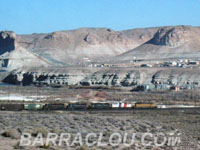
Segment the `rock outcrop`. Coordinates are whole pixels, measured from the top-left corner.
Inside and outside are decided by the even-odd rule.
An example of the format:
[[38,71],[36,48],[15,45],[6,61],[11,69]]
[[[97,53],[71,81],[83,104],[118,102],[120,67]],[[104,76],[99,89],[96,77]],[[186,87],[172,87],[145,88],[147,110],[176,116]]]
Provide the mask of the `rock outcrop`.
[[154,36],[154,38],[150,41],[154,44],[158,45],[162,45],[172,47],[177,47],[185,43],[186,41],[187,43],[190,39],[189,35],[191,31],[191,27],[185,26],[177,26],[179,27],[167,28],[163,28],[158,30]]
[[16,36],[14,32],[8,31],[1,31],[0,34],[0,55],[4,54],[6,52],[10,52],[15,49],[15,42]]
[[14,71],[8,76],[4,80],[4,82],[13,84],[32,85],[36,84],[50,86],[64,86],[68,85],[85,86],[93,86],[120,87],[127,87],[135,89],[139,87],[143,87],[142,90],[164,90],[172,88],[177,86],[183,89],[195,89],[200,88],[200,79],[199,75],[200,71],[199,70],[183,69],[163,68],[157,69],[153,68],[139,69],[140,68],[134,69],[129,68],[123,69],[105,69],[97,71],[82,68],[66,69],[62,68],[58,69],[49,69],[45,68],[41,70],[36,68],[34,69],[22,70],[18,70]]
[[3,81],[4,82],[12,84],[21,85],[35,85],[33,84],[42,85],[53,86],[58,85],[62,86],[67,85],[78,85],[80,81],[84,79],[87,75],[91,74],[91,70],[87,69],[81,70],[83,69],[73,68],[68,69],[64,68],[53,68],[50,67],[46,68],[27,68],[15,70],[10,73]]

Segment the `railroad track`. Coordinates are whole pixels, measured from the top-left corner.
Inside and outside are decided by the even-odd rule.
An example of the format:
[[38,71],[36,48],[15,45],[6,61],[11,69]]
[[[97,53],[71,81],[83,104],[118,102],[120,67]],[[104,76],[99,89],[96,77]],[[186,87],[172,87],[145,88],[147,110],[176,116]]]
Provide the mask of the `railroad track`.
[[[5,111],[10,112],[48,112],[46,113],[51,112],[75,112],[73,113],[79,112],[96,113],[128,113],[133,112],[131,113],[142,111],[184,111],[189,110],[200,111],[200,107],[193,107],[189,108],[142,108],[126,109],[104,109],[106,110],[102,109],[94,109],[78,110],[66,110],[68,109],[64,110],[10,110],[12,111],[4,110],[0,110],[0,112],[7,112]],[[194,112],[189,112],[192,113]]]
[[181,111],[190,110],[199,110],[200,112],[200,107],[195,107],[197,108],[173,108],[157,109],[147,109],[149,108],[145,109],[138,109],[122,110],[123,109],[117,110],[87,110],[84,112],[97,113],[128,113],[132,112],[135,113],[133,112],[146,111],[179,111],[183,110]]

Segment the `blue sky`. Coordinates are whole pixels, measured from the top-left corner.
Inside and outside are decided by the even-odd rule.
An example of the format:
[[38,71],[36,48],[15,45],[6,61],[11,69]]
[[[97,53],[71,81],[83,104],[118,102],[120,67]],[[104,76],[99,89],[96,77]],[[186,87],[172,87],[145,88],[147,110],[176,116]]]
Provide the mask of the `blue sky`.
[[120,30],[136,28],[151,27],[156,26],[179,25],[187,25],[200,26],[200,0],[0,0],[0,30],[10,30],[14,31],[19,34],[38,33],[42,33],[51,32],[59,30],[66,30],[79,28],[84,27],[106,27],[111,28],[115,30]]

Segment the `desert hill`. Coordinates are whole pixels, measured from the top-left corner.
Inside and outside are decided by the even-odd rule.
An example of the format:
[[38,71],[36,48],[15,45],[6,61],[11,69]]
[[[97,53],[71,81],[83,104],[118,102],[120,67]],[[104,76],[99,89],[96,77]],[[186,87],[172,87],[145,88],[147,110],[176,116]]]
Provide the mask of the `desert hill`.
[[153,38],[148,41],[140,46],[122,54],[113,59],[113,61],[117,61],[132,60],[134,56],[135,57],[139,59],[153,59],[174,58],[199,58],[200,56],[200,28],[198,27],[184,26],[178,26],[174,27],[163,27],[159,29],[158,30],[153,37]]
[[17,35],[11,31],[4,31],[0,32],[0,52],[1,66],[5,68],[9,68],[10,70],[23,67],[37,67],[41,66],[45,67],[52,66],[64,66],[81,64],[92,61],[102,61],[113,60],[110,62],[118,62],[126,60],[130,61],[135,57],[141,59],[151,59],[174,58],[181,58],[186,57],[191,58],[200,56],[200,27],[184,26],[170,26],[168,27],[162,27],[138,29],[119,31],[115,31],[108,28],[83,28],[75,30],[63,31],[58,31],[50,33],[33,34],[25,35]]
[[138,29],[126,31],[114,31],[110,29],[106,28],[81,28],[81,29],[66,31],[61,31],[45,34],[20,35],[16,35],[16,41],[18,44],[32,52],[37,54],[55,63],[66,65],[73,62],[82,62],[84,58],[88,58],[92,60],[101,60],[115,56],[119,55],[142,44],[151,39],[156,31],[154,28],[150,29]]

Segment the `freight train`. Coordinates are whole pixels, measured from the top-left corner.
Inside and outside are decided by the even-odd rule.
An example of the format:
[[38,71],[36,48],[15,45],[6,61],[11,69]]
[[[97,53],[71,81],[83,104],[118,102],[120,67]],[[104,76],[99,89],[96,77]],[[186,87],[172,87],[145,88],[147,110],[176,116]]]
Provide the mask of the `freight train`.
[[34,104],[36,103],[29,104],[31,103],[23,104],[0,104],[0,110],[3,111],[20,111],[24,110],[33,111],[45,110],[43,111],[54,110],[58,110],[65,111],[63,110],[73,111],[80,110],[84,111],[95,110],[122,110],[141,109],[154,109],[158,106],[152,103],[124,103],[120,102],[110,103],[103,103],[98,102],[86,103],[75,102],[77,103],[72,102],[70,103],[62,103],[56,104],[46,103],[42,103]]

